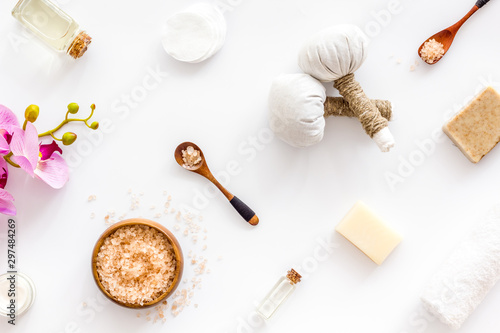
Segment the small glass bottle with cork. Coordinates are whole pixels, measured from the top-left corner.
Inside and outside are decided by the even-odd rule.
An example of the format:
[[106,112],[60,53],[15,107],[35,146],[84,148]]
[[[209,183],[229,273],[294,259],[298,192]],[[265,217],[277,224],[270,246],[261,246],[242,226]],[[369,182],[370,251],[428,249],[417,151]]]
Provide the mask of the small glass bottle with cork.
[[65,52],[72,57],[76,59],[81,57],[86,51],[88,46],[91,42],[91,37],[82,30],[77,22],[57,6],[48,0],[20,0],[12,11],[12,15],[25,27],[41,39],[53,49],[60,52]]
[[275,313],[278,308],[288,297],[296,288],[296,284],[300,281],[301,275],[297,273],[294,269],[290,269],[290,271],[288,271],[286,276],[281,277],[275,285],[263,300],[258,307],[256,312],[266,319],[269,319]]

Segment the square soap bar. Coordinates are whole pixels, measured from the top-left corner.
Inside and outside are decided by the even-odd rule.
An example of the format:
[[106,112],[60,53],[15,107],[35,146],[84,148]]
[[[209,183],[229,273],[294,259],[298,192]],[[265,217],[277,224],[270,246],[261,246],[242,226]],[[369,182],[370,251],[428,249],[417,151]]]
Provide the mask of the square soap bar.
[[500,140],[500,96],[492,87],[488,87],[481,93],[468,105],[443,126],[443,130],[454,143],[472,163],[478,163]]
[[385,224],[385,222],[378,217],[362,202],[358,201],[351,209],[343,219],[337,226],[335,230],[342,235],[364,253],[379,266],[385,260],[402,239],[400,235]]

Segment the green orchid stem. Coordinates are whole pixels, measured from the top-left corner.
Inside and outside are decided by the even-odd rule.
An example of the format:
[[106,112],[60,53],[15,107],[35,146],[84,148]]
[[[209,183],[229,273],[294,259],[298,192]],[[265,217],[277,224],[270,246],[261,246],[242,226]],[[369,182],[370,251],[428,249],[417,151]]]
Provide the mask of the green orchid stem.
[[55,136],[53,133],[50,133],[50,135],[54,140],[58,141],[62,141],[63,140],[56,137]]
[[11,161],[10,157],[14,154],[11,152],[10,153],[6,155],[3,157],[7,163],[13,166],[13,167],[20,168],[20,166],[12,161]]
[[58,139],[52,134],[60,129],[65,125],[69,123],[69,122],[78,121],[84,122],[89,128],[87,121],[92,117],[95,109],[95,104],[91,104],[91,112],[89,116],[87,118],[83,119],[72,118],[68,118],[69,112],[69,110],[66,114],[65,119],[55,128],[49,131],[47,131],[38,135],[39,138],[46,136],[51,136],[56,140],[61,141],[61,139]]
[[28,120],[25,120],[23,124],[23,130],[26,130],[26,125],[27,127]]

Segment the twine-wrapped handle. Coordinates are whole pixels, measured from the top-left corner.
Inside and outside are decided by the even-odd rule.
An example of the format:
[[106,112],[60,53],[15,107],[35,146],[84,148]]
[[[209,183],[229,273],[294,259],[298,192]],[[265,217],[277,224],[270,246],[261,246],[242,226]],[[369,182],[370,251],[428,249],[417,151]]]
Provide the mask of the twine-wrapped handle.
[[388,121],[380,115],[380,113],[373,103],[368,98],[359,84],[354,78],[354,74],[351,73],[335,81],[333,86],[336,88],[349,104],[350,108],[360,121],[366,133],[371,137],[383,128],[388,126]]
[[[348,102],[344,98],[340,97],[334,97],[328,96],[324,104],[325,117],[333,116],[358,117],[350,107]],[[390,121],[392,116],[392,106],[390,101],[384,100],[371,100],[380,113],[382,117]]]
[[388,152],[394,145],[394,140],[388,128],[388,120],[381,116],[380,112],[366,95],[360,85],[354,78],[354,74],[352,73],[340,78],[334,81],[334,86],[349,104],[350,108],[360,121],[365,131],[377,144],[382,152]]

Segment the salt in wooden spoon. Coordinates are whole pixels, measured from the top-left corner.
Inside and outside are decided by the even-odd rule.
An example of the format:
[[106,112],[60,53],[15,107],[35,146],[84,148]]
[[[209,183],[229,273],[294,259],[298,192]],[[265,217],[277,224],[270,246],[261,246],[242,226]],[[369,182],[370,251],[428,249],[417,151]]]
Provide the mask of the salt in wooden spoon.
[[463,24],[480,8],[486,4],[491,0],[477,0],[477,1],[473,8],[459,21],[455,24],[437,33],[429,38],[418,48],[418,53],[421,58],[421,51],[425,43],[432,39],[442,44],[444,49],[444,54],[440,57],[436,59],[432,62],[423,61],[431,65],[437,63],[446,53],[449,49],[458,31]]
[[[209,169],[201,149],[196,144],[189,142],[184,142],[177,146],[174,155],[175,159],[180,166],[189,171],[194,172],[208,179],[222,192],[239,214],[249,223],[254,226],[258,224],[259,220],[254,211],[248,207],[248,206],[222,186],[213,175]],[[201,153],[201,161],[193,166],[187,165],[184,161],[182,151],[187,149],[190,146]]]

